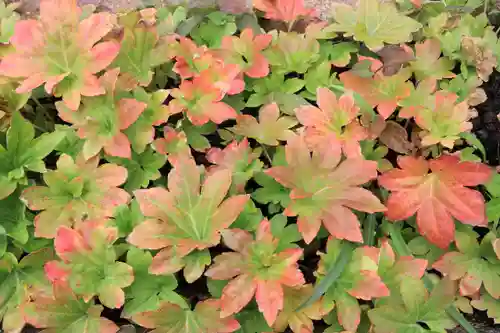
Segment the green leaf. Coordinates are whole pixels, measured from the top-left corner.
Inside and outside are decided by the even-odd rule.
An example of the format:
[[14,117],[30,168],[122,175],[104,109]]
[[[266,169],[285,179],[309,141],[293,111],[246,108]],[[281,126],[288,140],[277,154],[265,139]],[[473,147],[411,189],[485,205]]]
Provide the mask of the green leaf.
[[[16,292],[20,286],[19,283],[19,279],[17,271],[8,272],[0,270],[0,317],[1,318],[7,309],[14,296]],[[6,259],[4,257],[2,260]]]
[[58,292],[55,297],[40,296],[34,301],[27,304],[24,309],[25,318],[30,322],[35,323],[41,328],[51,328],[54,332],[69,333],[105,332],[105,327],[102,325],[115,325],[110,322],[102,322],[100,314],[104,308],[100,305],[94,305],[92,301],[87,303],[82,299],[75,298],[70,291],[64,291],[64,293]]
[[151,181],[158,180],[161,176],[159,169],[165,165],[167,158],[165,155],[157,153],[149,146],[144,152],[140,153],[132,152],[132,157],[131,159],[106,156],[107,160],[113,163],[124,166],[128,172],[127,181],[124,187],[127,191],[131,192],[141,188],[147,188]]
[[139,24],[140,17],[138,12],[132,12],[121,18],[121,22],[124,27],[123,32],[123,36],[121,43],[120,51],[110,68],[119,67],[121,71],[129,74],[141,84],[146,86],[151,80],[153,74],[151,70],[151,53],[155,46],[158,38],[157,33],[154,28],[145,24]]
[[202,15],[193,15],[188,19],[181,23],[177,28],[177,33],[182,36],[186,36],[189,35],[192,30],[203,20],[204,16]]
[[139,224],[145,219],[141,212],[139,205],[135,199],[130,204],[130,206],[124,205],[117,208],[114,215],[114,222],[118,228],[119,233],[120,237],[125,237],[132,232],[133,228]]
[[255,175],[254,180],[263,188],[259,188],[252,193],[252,198],[258,202],[264,204],[272,203],[279,204],[284,207],[286,207],[290,201],[289,194],[290,191],[283,186],[277,182],[271,177],[263,173],[259,173]]
[[218,298],[222,297],[222,293],[223,289],[228,283],[230,281],[222,280],[207,279],[207,286],[210,293],[214,298]]
[[225,318],[221,318],[220,300],[209,299],[197,303],[194,310],[191,310],[190,307],[182,307],[178,305],[166,302],[162,303],[159,309],[154,312],[143,312],[132,316],[132,320],[138,324],[150,328],[157,328],[153,331],[162,332],[191,333],[210,332],[229,332],[230,319]]
[[496,198],[500,197],[500,174],[496,173],[495,173],[489,182],[486,184],[485,185],[488,191],[492,196]]
[[272,332],[272,329],[267,325],[266,321],[261,313],[255,308],[251,308],[247,306],[245,309],[236,314],[236,318],[240,324],[240,329],[234,333],[255,333]]
[[201,277],[206,267],[211,264],[211,258],[209,250],[207,249],[201,251],[196,251],[192,252],[183,258],[185,265],[183,273],[185,278],[188,283],[192,283]]
[[419,313],[427,298],[427,291],[423,283],[418,279],[410,277],[405,277],[401,282],[400,290],[401,292],[403,301],[407,310],[413,313]]
[[16,229],[23,225],[25,230],[26,227],[25,218],[25,213],[26,209],[24,203],[19,199],[20,191],[18,190],[2,200],[0,200],[0,226],[2,227],[6,234],[12,237],[11,234],[18,234],[19,230]]
[[236,17],[236,23],[239,30],[242,31],[246,28],[249,28],[253,30],[254,35],[262,34],[263,30],[260,26],[256,15],[252,12],[253,13],[245,13]]
[[246,230],[251,231],[255,231],[262,220],[263,216],[261,210],[257,208],[252,200],[248,200],[246,204],[244,209],[232,225],[232,228],[237,228]]
[[17,186],[17,182],[12,180],[10,180],[6,177],[0,174],[0,199],[4,199],[10,195],[16,190]]
[[493,222],[498,221],[500,218],[500,198],[495,198],[486,203],[486,213],[488,220],[488,221]]
[[373,51],[377,50],[383,47],[384,43],[391,44],[396,44],[411,41],[412,37],[411,34],[418,31],[423,25],[411,18],[401,14],[392,2],[381,2],[377,0],[361,0],[357,8],[343,4],[335,7],[333,14],[334,19],[336,23],[329,26],[329,31],[340,32],[344,32],[345,37],[353,36],[355,40],[365,43],[368,48]]
[[2,225],[0,225],[0,258],[2,258],[5,253],[7,249],[7,236],[6,231]]
[[165,275],[161,276],[149,274],[148,270],[152,260],[152,256],[150,252],[131,247],[127,253],[127,263],[133,267],[135,278],[133,284],[125,289],[126,295],[126,302],[123,311],[122,316],[128,318],[139,312],[150,311],[158,310],[161,301],[173,299],[172,294],[177,286],[177,279],[172,275]]
[[482,159],[486,159],[486,152],[484,147],[480,140],[472,133],[468,132],[462,132],[461,134],[460,132],[460,137],[466,140],[466,142],[481,152]]
[[328,271],[325,277],[315,287],[312,295],[306,302],[299,306],[298,311],[305,308],[309,306],[318,300],[321,296],[325,294],[332,284],[339,278],[349,262],[351,258],[354,247],[353,244],[347,241],[343,241],[341,247],[340,253],[337,259],[332,267]]
[[20,112],[14,112],[12,117],[11,126],[7,132],[7,148],[9,152],[13,158],[18,157],[31,147],[31,142],[34,138],[35,134],[34,129],[30,122],[23,118]]
[[36,162],[44,158],[54,150],[65,137],[66,133],[63,131],[57,131],[50,133],[45,133],[35,139],[30,143],[30,147],[23,156],[23,160],[25,164]]
[[[288,115],[295,115],[295,109],[301,106],[307,106],[311,105],[307,100],[300,96],[295,94],[289,93],[284,93],[278,92],[273,94],[273,98],[276,103],[280,106],[280,110],[284,113]],[[304,81],[301,81],[302,86],[303,85]]]
[[276,249],[277,252],[280,252],[286,249],[291,248],[298,247],[293,243],[300,241],[302,237],[298,229],[296,224],[287,225],[287,217],[281,214],[276,214],[270,221],[271,227],[271,231],[274,237],[279,240]]
[[[411,252],[409,248],[403,238],[401,234],[401,230],[392,223],[387,223],[392,242],[391,243],[395,251],[398,256],[411,256]],[[446,307],[446,314],[450,317],[457,323],[463,327],[467,333],[477,333],[476,331],[464,317],[456,308],[452,303]],[[432,285],[428,276],[424,275],[423,280],[426,281],[425,285]]]

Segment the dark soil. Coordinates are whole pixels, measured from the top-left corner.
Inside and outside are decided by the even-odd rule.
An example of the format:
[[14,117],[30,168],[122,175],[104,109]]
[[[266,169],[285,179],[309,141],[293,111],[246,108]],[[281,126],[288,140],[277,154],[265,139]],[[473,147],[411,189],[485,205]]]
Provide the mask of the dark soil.
[[488,164],[495,166],[500,165],[500,120],[497,118],[500,111],[500,72],[495,71],[491,76],[488,82],[484,83],[482,87],[485,91],[488,97],[487,101],[476,107],[480,116],[472,120],[473,126],[473,131],[485,147],[486,151]]

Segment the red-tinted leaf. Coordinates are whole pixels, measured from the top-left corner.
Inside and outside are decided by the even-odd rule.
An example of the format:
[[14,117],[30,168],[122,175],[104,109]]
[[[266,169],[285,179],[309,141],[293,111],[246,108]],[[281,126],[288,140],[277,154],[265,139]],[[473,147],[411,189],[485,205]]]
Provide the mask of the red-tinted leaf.
[[226,285],[222,292],[222,315],[226,316],[240,311],[255,295],[258,306],[270,326],[273,324],[279,311],[283,308],[283,286],[298,287],[305,283],[304,277],[298,267],[297,262],[302,255],[302,250],[289,248],[277,253],[277,241],[272,235],[270,222],[264,219],[257,229],[255,240],[249,237],[250,233],[238,229],[224,231],[224,241],[238,253],[224,253],[216,257],[213,264],[204,274],[216,280],[223,280],[236,277]]
[[340,146],[347,157],[361,157],[361,149],[358,142],[367,138],[367,132],[361,127],[357,118],[359,114],[359,109],[355,104],[353,97],[344,93],[338,100],[335,94],[327,88],[318,88],[317,92],[318,108],[311,106],[303,106],[296,109],[296,115],[300,123],[306,127],[305,138],[310,145],[320,147],[329,145],[331,150],[333,146]]
[[257,287],[257,282],[251,277],[247,275],[243,274],[230,281],[223,290],[221,301],[221,316],[224,318],[238,312],[251,301],[256,291]]
[[322,221],[329,231],[337,237],[357,241],[362,241],[357,218],[348,208],[369,212],[385,211],[385,208],[375,196],[369,192],[357,187],[376,177],[377,173],[377,162],[360,159],[348,159],[338,164],[340,157],[336,158],[329,157],[330,151],[309,148],[303,135],[299,135],[289,139],[285,148],[286,152],[287,166],[279,166],[271,168],[265,171],[284,186],[292,189],[290,194],[291,202],[286,208],[285,215],[292,216],[298,216],[298,227],[306,242],[312,241],[316,234]]
[[398,162],[401,169],[394,169],[379,177],[379,184],[392,192],[387,203],[388,210],[386,214],[390,220],[403,220],[417,213],[417,223],[420,233],[433,243],[443,248],[447,247],[454,238],[454,226],[453,217],[464,223],[474,225],[486,225],[484,199],[479,192],[463,187],[476,185],[486,182],[491,174],[491,170],[485,165],[472,162],[460,162],[458,157],[446,155],[427,163],[423,158],[401,157]]
[[156,311],[143,312],[132,316],[133,321],[142,326],[151,329],[155,329],[151,332],[201,333],[229,333],[238,330],[240,326],[238,322],[231,317],[221,319],[221,301],[213,299],[209,299],[198,303],[194,310],[183,308],[176,304],[172,304],[167,302],[162,303]]
[[283,309],[283,290],[282,286],[279,282],[273,281],[258,281],[257,284],[256,295],[256,299],[259,309],[263,314],[266,321],[270,326],[274,323],[277,317],[278,312]]
[[294,21],[301,17],[308,16],[314,16],[315,14],[314,9],[309,9],[305,8],[303,0],[254,0],[254,7],[264,12],[267,19],[290,22]]

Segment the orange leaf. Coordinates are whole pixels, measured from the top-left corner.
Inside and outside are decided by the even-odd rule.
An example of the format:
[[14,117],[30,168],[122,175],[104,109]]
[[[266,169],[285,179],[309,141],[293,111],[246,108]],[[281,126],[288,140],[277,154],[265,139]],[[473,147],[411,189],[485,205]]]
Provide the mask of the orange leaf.
[[254,7],[261,11],[265,12],[265,18],[273,20],[292,22],[296,20],[300,17],[309,16],[315,16],[315,10],[306,8],[304,4],[303,0],[253,0]]
[[464,223],[474,225],[486,225],[485,206],[482,194],[464,186],[475,186],[487,182],[491,175],[490,168],[483,164],[472,162],[461,162],[457,156],[444,155],[437,159],[427,162],[423,158],[405,157],[400,157],[398,161],[400,168],[392,170],[379,177],[379,184],[392,192],[387,203],[387,217],[391,220],[404,220],[416,213],[419,231],[431,242],[442,248],[446,248],[453,241],[455,227],[452,217]]

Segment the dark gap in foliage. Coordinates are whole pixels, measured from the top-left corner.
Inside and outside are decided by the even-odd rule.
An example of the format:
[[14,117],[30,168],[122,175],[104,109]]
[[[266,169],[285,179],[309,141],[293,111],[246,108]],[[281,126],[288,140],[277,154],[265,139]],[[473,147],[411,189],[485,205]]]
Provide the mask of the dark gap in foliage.
[[203,275],[198,279],[191,284],[186,281],[181,270],[177,273],[175,273],[178,282],[178,286],[175,291],[186,298],[188,303],[193,307],[195,306],[197,302],[210,298],[210,294],[207,287],[207,278]]
[[495,70],[490,77],[488,82],[486,82],[481,86],[484,90],[488,98],[485,102],[477,106],[479,116],[473,119],[472,118],[473,132],[485,147],[487,158],[487,162],[491,165],[498,165],[500,162],[500,120],[497,118],[500,111],[500,73]]

